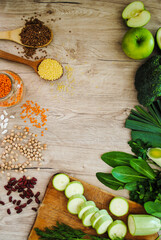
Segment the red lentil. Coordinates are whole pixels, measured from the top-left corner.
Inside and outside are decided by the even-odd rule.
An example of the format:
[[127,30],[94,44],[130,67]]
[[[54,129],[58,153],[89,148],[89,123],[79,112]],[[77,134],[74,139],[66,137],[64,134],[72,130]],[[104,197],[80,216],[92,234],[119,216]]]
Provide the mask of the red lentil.
[[[21,114],[21,119],[23,119],[25,123],[27,118],[28,120],[29,118],[30,123],[37,128],[39,128],[39,129],[46,125],[47,119],[47,115],[44,113],[49,110],[47,109],[41,108],[38,104],[28,100],[28,101],[21,106],[22,109]],[[45,131],[41,131],[41,136],[43,136],[44,132]],[[45,130],[48,130],[46,127]],[[27,128],[26,128],[27,130],[29,129]]]
[[0,98],[6,97],[10,92],[12,87],[12,84],[10,78],[5,74],[0,74]]
[[[9,75],[13,78],[14,84],[11,83],[11,81],[10,81],[11,85],[11,89],[13,85],[14,89],[14,90],[12,94],[11,93],[11,97],[8,93],[5,99],[1,99],[0,103],[0,107],[9,107],[14,105],[18,103],[19,103],[22,98],[23,94],[23,84],[21,78],[15,73],[11,71],[5,70],[3,70],[4,75],[5,73]],[[9,93],[9,88],[10,90],[11,91],[12,91],[9,87],[8,92]],[[8,95],[8,98],[7,96]]]

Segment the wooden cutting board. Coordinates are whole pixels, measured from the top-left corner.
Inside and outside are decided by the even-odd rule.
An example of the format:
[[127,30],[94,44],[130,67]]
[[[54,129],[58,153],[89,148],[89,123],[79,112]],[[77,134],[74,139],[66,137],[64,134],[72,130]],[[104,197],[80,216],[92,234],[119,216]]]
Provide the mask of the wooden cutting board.
[[[90,227],[83,227],[81,220],[78,219],[77,215],[70,214],[67,210],[67,199],[64,194],[64,192],[60,192],[54,189],[52,185],[52,181],[53,177],[52,177],[49,182],[44,198],[39,208],[35,222],[31,230],[28,240],[37,240],[40,238],[35,234],[34,228],[39,228],[43,230],[46,227],[50,227],[56,224],[57,221],[62,222],[69,225],[74,228],[82,229],[83,231],[87,233],[96,235],[95,230]],[[79,181],[83,184],[84,188],[84,195],[87,200],[91,200],[95,202],[96,206],[100,209],[106,209],[110,213],[108,208],[109,203],[112,198],[116,196],[97,187],[80,180],[70,176],[71,181],[75,180]],[[145,210],[141,205],[129,200],[128,200],[130,208],[129,209],[129,213],[145,214]],[[136,237],[132,237],[128,231],[126,236],[126,240],[131,240],[135,239],[142,240],[155,240],[158,236],[158,234],[151,235],[147,236]],[[127,215],[119,218],[120,219],[127,223]],[[111,215],[113,219],[118,219],[114,215],[110,214]]]

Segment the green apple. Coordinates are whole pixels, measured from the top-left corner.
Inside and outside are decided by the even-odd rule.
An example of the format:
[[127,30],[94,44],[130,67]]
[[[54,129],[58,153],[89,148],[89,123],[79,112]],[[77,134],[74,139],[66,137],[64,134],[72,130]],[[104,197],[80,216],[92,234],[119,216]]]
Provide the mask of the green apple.
[[127,31],[123,38],[122,43],[122,48],[126,55],[131,58],[134,59],[143,59],[148,57],[152,52],[154,48],[154,44],[155,44],[154,38],[151,32],[144,28],[141,27],[137,28],[133,28]]
[[135,1],[126,6],[122,13],[122,17],[125,21],[127,26],[130,27],[141,27],[147,24],[149,21],[151,17],[151,15],[149,11],[145,10],[144,5],[141,1]]
[[155,38],[156,36],[156,42],[159,49],[160,51],[161,49],[161,27],[157,30],[156,34]]

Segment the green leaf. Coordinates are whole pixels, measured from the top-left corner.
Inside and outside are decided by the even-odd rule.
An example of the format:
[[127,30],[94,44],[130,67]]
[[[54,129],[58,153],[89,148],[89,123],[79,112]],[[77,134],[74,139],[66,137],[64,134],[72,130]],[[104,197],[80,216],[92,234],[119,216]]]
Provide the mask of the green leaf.
[[127,119],[125,123],[125,127],[130,129],[135,130],[150,132],[156,133],[158,133],[156,134],[161,133],[161,127],[157,127],[157,126],[150,124],[152,123],[147,124],[149,123],[144,123],[139,121]]
[[119,167],[115,167],[112,171],[112,173],[113,177],[120,181],[124,183],[139,181],[140,179],[140,181],[145,179],[147,178],[141,175],[136,171],[130,167],[126,166],[117,166]]
[[158,123],[151,114],[146,111],[145,109],[140,106],[135,106],[135,108],[141,116],[148,120],[150,122],[154,124],[158,124]]
[[96,175],[97,179],[106,186],[114,190],[119,190],[124,188],[124,184],[121,182],[115,179],[112,175],[113,174],[107,173],[97,172]]
[[135,156],[127,153],[115,151],[111,151],[113,152],[108,152],[103,154],[101,157],[102,160],[107,164],[112,167],[121,166],[130,166],[129,160],[130,162],[130,160],[135,158]]
[[149,145],[151,145],[153,147],[161,147],[161,134],[156,134],[144,131],[132,131],[131,134],[133,140],[136,141],[137,139],[141,139],[144,143],[149,143]]
[[145,203],[144,206],[145,209],[147,213],[155,216],[161,218],[161,202],[155,202],[149,201]]
[[130,183],[126,183],[124,188],[128,190],[129,191],[133,191],[137,190],[137,184],[138,186],[137,182],[128,182]]
[[131,147],[131,151],[138,157],[141,157],[143,159],[148,159],[147,152],[148,148],[152,147],[151,146],[150,144],[146,143],[145,143],[140,139],[138,139],[135,141],[132,140],[128,142],[129,146]]
[[133,160],[130,160],[130,164],[133,169],[145,176],[152,180],[155,179],[156,175],[153,170],[148,164],[145,160],[141,159],[137,159]]

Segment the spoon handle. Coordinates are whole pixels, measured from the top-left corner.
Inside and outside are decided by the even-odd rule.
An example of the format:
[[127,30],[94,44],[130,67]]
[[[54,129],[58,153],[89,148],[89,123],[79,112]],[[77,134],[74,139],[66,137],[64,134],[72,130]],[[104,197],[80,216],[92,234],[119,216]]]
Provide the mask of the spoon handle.
[[21,57],[8,53],[4,51],[0,50],[0,58],[1,58],[12,61],[17,62],[28,65],[32,67],[33,65],[33,61],[25,59]]
[[10,31],[1,31],[0,34],[0,39],[5,39],[10,40],[11,38],[11,36]]

